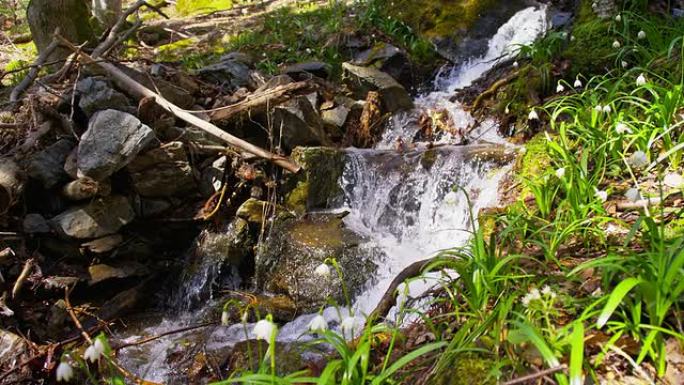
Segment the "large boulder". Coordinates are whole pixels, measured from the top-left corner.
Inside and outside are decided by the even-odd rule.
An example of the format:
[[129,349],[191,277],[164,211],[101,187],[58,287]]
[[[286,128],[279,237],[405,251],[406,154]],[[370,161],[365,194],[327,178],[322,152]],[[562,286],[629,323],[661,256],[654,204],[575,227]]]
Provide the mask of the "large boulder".
[[158,148],[153,149],[136,157],[127,167],[132,179],[134,188],[141,196],[150,197],[167,197],[180,195],[196,190],[196,183],[182,142],[169,142]]
[[[351,296],[358,292],[370,277],[375,269],[373,250],[364,246],[364,239],[345,227],[341,219],[334,215],[323,215],[315,217],[302,219],[293,219],[275,223],[269,238],[256,259],[257,284],[261,289],[290,297],[303,312],[314,311],[331,300],[335,301],[339,304],[345,304],[345,288]],[[341,270],[341,277],[334,268],[330,276],[320,276],[313,273],[319,265],[330,259],[336,260]]]
[[298,147],[291,153],[291,158],[302,167],[303,171],[290,177],[286,184],[285,207],[300,214],[312,209],[323,209],[331,207],[340,202],[343,192],[338,181],[344,171],[345,156],[343,151],[335,148],[323,147]]
[[274,108],[272,112],[272,121],[273,133],[276,138],[280,137],[281,144],[288,150],[298,146],[308,146],[329,145],[330,143],[323,128],[323,122],[309,99],[305,96],[299,96],[289,101]]
[[107,81],[93,77],[89,77],[78,82],[76,86],[76,91],[79,96],[79,106],[88,117],[92,116],[97,111],[106,109],[129,110],[131,107],[128,98],[123,94],[113,89]]
[[347,86],[352,90],[355,97],[359,99],[365,99],[369,91],[377,91],[380,95],[381,99],[386,111],[393,113],[400,110],[405,110],[413,108],[413,102],[410,96],[404,87],[388,74],[373,67],[358,66],[347,62],[343,64],[344,73]]
[[108,197],[96,199],[86,205],[73,207],[55,217],[50,221],[52,225],[61,234],[65,236],[80,239],[97,238],[117,233],[123,226],[129,223],[133,220],[135,215],[133,210],[126,197],[114,195]]
[[43,150],[35,154],[29,161],[27,171],[29,176],[40,181],[45,188],[49,189],[60,183],[69,179],[68,175],[64,170],[64,165],[67,158],[75,146],[74,141],[67,139],[61,139]]
[[398,81],[406,87],[412,85],[412,70],[410,62],[406,52],[390,44],[382,42],[378,42],[370,48],[355,55],[352,64],[362,66],[372,66],[388,74]]
[[155,134],[151,128],[143,124],[133,115],[119,111],[110,109],[95,113],[89,123],[87,131],[82,135],[78,150],[77,158],[78,172],[79,177],[87,176],[97,180],[103,180],[132,161],[135,156],[155,138]]

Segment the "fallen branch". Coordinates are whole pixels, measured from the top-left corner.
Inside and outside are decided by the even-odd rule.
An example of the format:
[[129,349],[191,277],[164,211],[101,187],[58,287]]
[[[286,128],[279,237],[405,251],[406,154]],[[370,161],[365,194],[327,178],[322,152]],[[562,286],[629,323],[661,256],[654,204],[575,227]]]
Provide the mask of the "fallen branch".
[[568,365],[562,364],[562,365],[540,371],[503,383],[502,385],[514,385],[527,382],[547,376],[547,375],[566,370]]
[[[213,136],[222,140],[233,146],[240,148],[250,153],[266,159],[287,170],[294,173],[298,172],[301,168],[300,166],[285,157],[274,154],[241,139],[229,134],[213,124],[205,121],[172,103],[159,94],[147,88],[134,80],[112,64],[107,62],[99,61],[80,51],[79,55],[89,64],[95,64],[103,69],[122,86],[127,89],[135,96],[139,99],[150,98],[165,110],[171,113],[180,119],[201,129]],[[61,43],[73,51],[78,53],[78,48],[58,34],[57,37]]]
[[145,0],[139,0],[127,8],[122,14],[114,25],[110,30],[106,38],[93,51],[91,55],[94,58],[98,58],[104,55],[108,51],[115,46],[118,40],[118,36],[125,26],[126,26],[127,18],[143,6],[148,5]]
[[[51,54],[56,50],[59,45],[58,39],[53,39],[53,41],[43,50],[35,61],[26,77],[13,89],[10,95],[10,102],[13,103],[19,100],[22,94],[31,86],[38,75],[40,70],[43,66]],[[59,29],[57,29],[54,34],[59,34]]]

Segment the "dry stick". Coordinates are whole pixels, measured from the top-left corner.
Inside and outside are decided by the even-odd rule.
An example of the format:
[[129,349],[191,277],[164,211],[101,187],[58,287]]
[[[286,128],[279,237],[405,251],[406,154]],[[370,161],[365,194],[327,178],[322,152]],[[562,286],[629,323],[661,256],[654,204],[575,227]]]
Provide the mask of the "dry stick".
[[544,377],[550,374],[565,370],[567,369],[567,365],[563,364],[562,365],[540,371],[503,383],[502,385],[513,385],[523,383],[540,378]]
[[34,260],[31,258],[26,261],[21,272],[16,280],[12,290],[12,298],[16,298],[24,283],[28,277],[32,267],[33,267]]
[[[14,103],[14,102],[18,101],[21,96],[31,85],[38,75],[40,70],[49,57],[59,45],[58,39],[54,39],[42,53],[37,58],[26,77],[13,89],[10,95],[10,102]],[[55,34],[59,34],[59,29],[56,29]]]
[[92,55],[93,58],[98,58],[107,52],[108,50],[116,45],[118,35],[124,27],[126,23],[127,18],[134,13],[140,8],[145,5],[146,5],[146,1],[142,0],[138,0],[138,1],[125,10],[119,18],[116,23],[111,29],[104,41],[101,43],[93,50]]
[[[274,154],[241,139],[229,134],[213,124],[207,122],[175,105],[159,94],[149,89],[132,79],[111,63],[98,61],[80,51],[80,55],[88,64],[95,64],[101,67],[111,76],[138,98],[152,98],[161,107],[187,123],[191,124],[224,141],[231,145],[242,149],[250,153],[271,161],[276,164],[291,172],[296,173],[302,168],[287,158]],[[64,45],[76,52],[78,48],[61,36],[57,35],[58,40]]]

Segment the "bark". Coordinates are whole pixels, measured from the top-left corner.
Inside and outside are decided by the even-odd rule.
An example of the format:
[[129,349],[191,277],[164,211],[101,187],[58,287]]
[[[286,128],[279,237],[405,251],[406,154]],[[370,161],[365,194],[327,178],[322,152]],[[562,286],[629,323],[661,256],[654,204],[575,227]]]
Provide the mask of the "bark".
[[[27,18],[33,39],[40,54],[46,50],[51,44],[55,30],[59,28],[60,34],[70,41],[79,45],[86,42],[95,43],[96,38],[89,22],[90,16],[88,6],[84,0],[31,0],[27,8]],[[47,63],[66,59],[71,53],[70,49],[59,47],[47,57]],[[56,64],[51,67],[57,69],[62,65]]]
[[22,192],[24,185],[24,180],[22,172],[16,163],[9,159],[0,159],[0,214],[5,213],[18,199]]

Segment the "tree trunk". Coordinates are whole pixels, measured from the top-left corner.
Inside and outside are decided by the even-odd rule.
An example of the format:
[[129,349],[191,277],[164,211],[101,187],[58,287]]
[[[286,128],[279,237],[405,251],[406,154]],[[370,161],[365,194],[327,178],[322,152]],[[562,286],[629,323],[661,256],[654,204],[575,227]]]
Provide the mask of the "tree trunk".
[[100,22],[102,29],[109,29],[117,22],[122,12],[122,0],[92,0],[92,15]]
[[[79,45],[87,41],[91,45],[97,42],[90,21],[90,13],[85,0],[31,0],[27,8],[27,18],[33,38],[39,53],[43,52],[50,44],[53,38],[53,34],[58,27],[60,30],[60,34],[72,42]],[[65,59],[70,55],[71,51],[65,48],[60,47],[47,57],[47,63]],[[59,68],[61,65],[53,65],[52,68]]]

